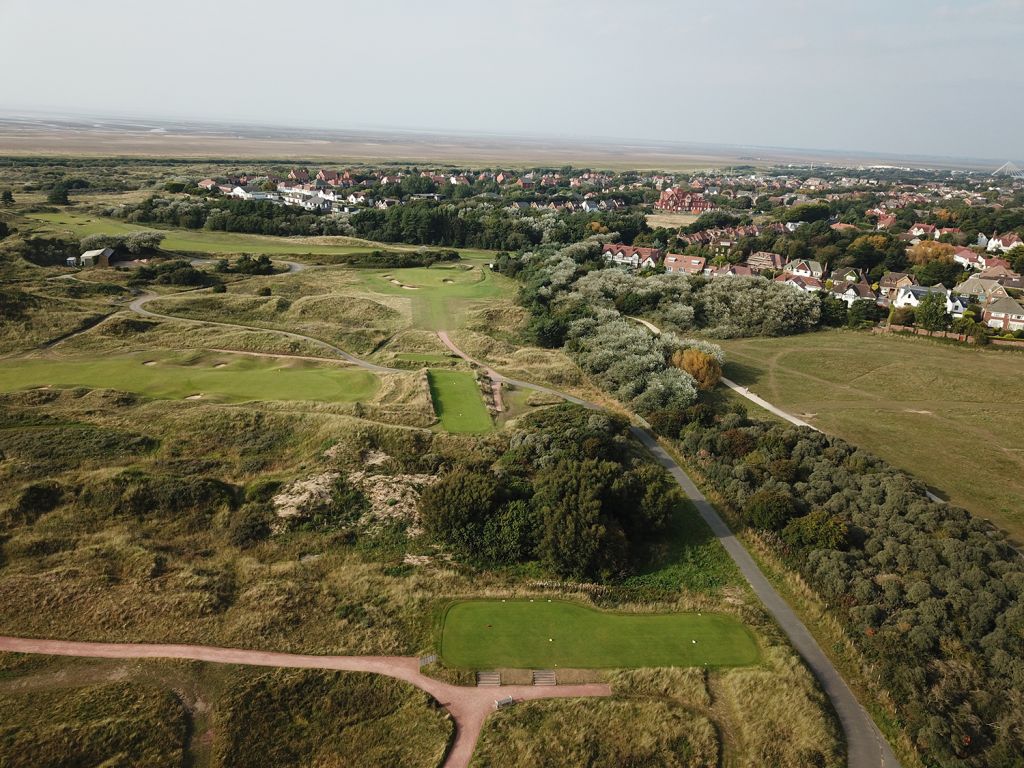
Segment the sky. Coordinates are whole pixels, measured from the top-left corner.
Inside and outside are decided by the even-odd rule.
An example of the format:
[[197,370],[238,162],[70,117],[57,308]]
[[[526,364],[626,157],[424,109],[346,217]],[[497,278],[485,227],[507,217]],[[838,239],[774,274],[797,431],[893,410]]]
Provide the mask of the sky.
[[0,112],[43,110],[55,113],[190,119],[334,129],[384,128],[628,141],[632,139],[988,158],[1024,163],[1024,0],[702,0],[374,0],[295,3],[284,0],[0,0]]

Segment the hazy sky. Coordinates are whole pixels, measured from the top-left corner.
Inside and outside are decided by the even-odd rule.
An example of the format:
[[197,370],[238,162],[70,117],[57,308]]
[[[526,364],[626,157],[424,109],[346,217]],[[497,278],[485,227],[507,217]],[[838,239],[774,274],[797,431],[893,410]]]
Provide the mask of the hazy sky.
[[564,0],[384,0],[309,2],[243,0],[0,0],[0,111],[42,109],[67,112],[240,121],[345,129],[382,127],[557,136],[628,138],[986,157],[1024,161],[1024,0],[771,0]]

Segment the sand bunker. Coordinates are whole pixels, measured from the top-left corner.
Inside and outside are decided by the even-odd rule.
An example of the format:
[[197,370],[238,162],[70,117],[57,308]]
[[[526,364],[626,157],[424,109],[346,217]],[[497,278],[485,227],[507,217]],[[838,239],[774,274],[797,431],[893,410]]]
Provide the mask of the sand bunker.
[[220,369],[223,368],[227,367],[227,363],[221,363],[215,364],[214,368]]
[[143,365],[149,366],[153,366],[157,365],[157,361],[153,360],[149,360],[151,361],[144,361]]
[[202,399],[203,395],[202,393],[198,393],[186,397],[185,399],[190,400],[195,400]]

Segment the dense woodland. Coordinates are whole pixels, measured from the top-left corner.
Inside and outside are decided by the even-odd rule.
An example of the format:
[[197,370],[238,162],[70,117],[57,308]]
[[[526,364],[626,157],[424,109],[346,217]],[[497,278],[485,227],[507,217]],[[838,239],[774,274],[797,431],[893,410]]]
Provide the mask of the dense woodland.
[[839,619],[873,670],[872,677],[889,692],[905,728],[930,766],[1002,768],[1020,765],[1024,741],[1024,563],[1002,535],[961,508],[928,500],[920,483],[872,455],[836,438],[808,429],[749,421],[735,413],[713,422],[674,424],[685,453],[749,526],[762,532],[785,562],[803,575]]
[[508,445],[496,465],[474,464],[468,460],[454,467],[424,491],[420,503],[421,522],[430,534],[463,559],[483,565],[506,565],[535,560],[562,577],[608,581],[630,575],[651,561],[651,544],[687,507],[678,487],[658,465],[632,454],[626,421],[607,414],[564,404],[527,416],[508,437]]

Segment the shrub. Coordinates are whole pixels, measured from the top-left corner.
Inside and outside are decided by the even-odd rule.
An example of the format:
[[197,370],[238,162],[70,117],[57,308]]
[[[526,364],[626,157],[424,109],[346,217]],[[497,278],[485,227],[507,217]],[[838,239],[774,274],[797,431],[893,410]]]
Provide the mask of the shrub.
[[747,522],[758,528],[769,530],[781,530],[794,514],[795,504],[793,497],[782,491],[765,489],[757,492],[748,500],[744,510],[744,516]]

